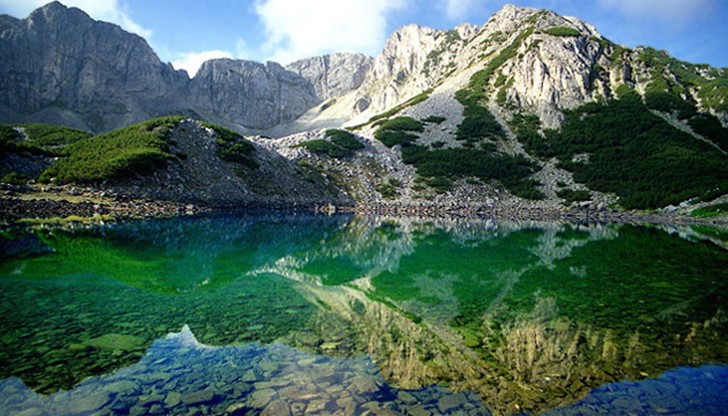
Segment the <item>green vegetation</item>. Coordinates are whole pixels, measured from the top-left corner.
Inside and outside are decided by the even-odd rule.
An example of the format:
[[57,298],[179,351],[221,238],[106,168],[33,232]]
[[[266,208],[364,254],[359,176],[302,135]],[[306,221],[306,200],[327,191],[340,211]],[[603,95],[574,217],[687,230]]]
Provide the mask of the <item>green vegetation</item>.
[[380,184],[375,186],[375,190],[381,194],[385,199],[390,199],[394,198],[399,195],[398,188],[402,185],[401,181],[400,181],[395,178],[390,178],[389,180]]
[[325,132],[326,136],[330,139],[332,143],[342,148],[347,149],[353,151],[359,150],[364,148],[364,145],[357,139],[355,135],[347,131],[338,129],[330,129]]
[[526,38],[527,38],[533,34],[533,28],[529,26],[529,28],[521,32],[512,43],[501,51],[496,57],[489,61],[485,68],[475,73],[471,78],[468,89],[476,93],[484,93],[488,82],[497,69],[507,61],[516,55],[518,49]]
[[578,37],[582,34],[577,30],[573,28],[562,26],[558,27],[555,27],[544,30],[543,32],[549,35],[559,37]]
[[422,122],[427,123],[436,124],[440,124],[447,120],[445,117],[432,115],[422,119]]
[[320,111],[322,112],[334,105],[337,101],[336,99],[332,99],[330,100],[321,106]]
[[728,151],[728,129],[724,128],[718,119],[711,114],[705,113],[698,113],[687,122],[694,131],[717,145],[725,151]]
[[[681,118],[687,118],[695,113],[688,107],[680,101],[682,96],[688,96],[688,88],[692,87],[698,90],[697,94],[704,106],[720,111],[728,111],[728,73],[723,69],[715,70],[706,76],[704,71],[699,70],[705,66],[695,65],[675,59],[665,51],[656,50],[652,48],[645,48],[640,52],[639,59],[651,68],[650,74],[652,81],[647,87],[644,99],[649,100],[648,107],[662,111],[671,111],[676,110]],[[659,94],[667,94],[672,97],[660,96],[653,96]],[[674,78],[665,74],[674,74]]]
[[[631,93],[618,100],[612,100],[603,104],[587,104],[575,110],[566,112],[567,118],[560,132],[548,130],[544,141],[540,142],[536,139],[525,144],[528,150],[542,157],[557,156],[562,167],[572,171],[577,182],[584,183],[592,189],[618,194],[622,207],[629,209],[656,208],[678,203],[694,197],[699,197],[709,200],[728,192],[728,159],[716,149],[673,127],[659,117],[650,113],[636,93]],[[589,154],[588,163],[575,162],[574,157],[581,154]]]
[[519,141],[523,144],[527,152],[530,154],[539,156],[543,158],[549,158],[553,156],[550,145],[539,132],[541,124],[539,117],[534,114],[528,114],[516,113],[512,118],[509,123],[511,129],[517,137]]
[[591,198],[589,191],[583,190],[579,190],[563,189],[557,192],[557,196],[565,200],[565,205],[571,205],[576,202],[589,201]]
[[18,126],[25,129],[25,133],[32,145],[50,150],[49,147],[62,146],[68,145],[92,136],[90,133],[62,126],[58,126],[36,123],[26,123]]
[[90,183],[116,179],[138,175],[145,175],[165,166],[168,160],[175,157],[169,153],[170,141],[167,135],[170,129],[180,121],[183,117],[165,117],[141,123],[93,137],[82,139],[66,147],[69,156],[58,161],[41,174],[40,181],[49,181],[53,178],[59,183],[77,182],[82,183]]
[[392,147],[396,145],[408,146],[414,143],[418,137],[414,132],[420,132],[424,131],[424,127],[423,123],[410,117],[399,117],[379,123],[379,128],[375,133],[375,138],[387,146]]
[[15,172],[9,172],[0,179],[0,182],[18,186],[26,184],[30,178],[23,174]]
[[[0,149],[10,152],[19,152],[51,156],[56,155],[64,155],[66,146],[86,138],[91,137],[89,133],[61,126],[55,126],[37,123],[26,123],[13,126],[4,125],[0,125]],[[23,128],[26,138],[20,142],[21,134],[13,128]]]
[[235,163],[250,169],[256,169],[260,166],[253,157],[255,150],[254,145],[237,132],[214,124],[204,122],[202,125],[215,131],[217,138],[217,155],[224,161]]
[[465,89],[456,92],[455,97],[465,108],[463,112],[464,118],[461,124],[457,126],[456,138],[471,145],[483,139],[502,138],[505,134],[502,127],[488,109],[480,105],[481,101],[485,99],[485,93],[481,91]]
[[434,187],[442,189],[449,189],[453,180],[466,177],[476,177],[486,181],[491,180],[498,181],[516,195],[526,198],[533,199],[542,198],[542,194],[534,187],[538,185],[527,177],[536,171],[536,165],[522,156],[514,156],[467,148],[457,148],[429,150],[423,146],[412,145],[402,148],[403,161],[416,167],[418,174],[423,177],[428,185]]
[[369,124],[385,119],[389,118],[397,114],[405,109],[418,104],[428,99],[430,94],[432,93],[432,89],[429,89],[421,93],[383,113],[376,115],[372,117],[365,123],[349,128],[352,130],[357,130],[362,127]]
[[696,209],[691,212],[690,216],[698,218],[708,218],[728,215],[728,203],[723,203]]
[[351,133],[343,130],[331,129],[326,131],[325,135],[330,139],[330,141],[319,139],[308,141],[300,144],[299,147],[304,147],[311,152],[339,159],[353,156],[357,150],[363,149],[364,145],[356,139],[356,137]]

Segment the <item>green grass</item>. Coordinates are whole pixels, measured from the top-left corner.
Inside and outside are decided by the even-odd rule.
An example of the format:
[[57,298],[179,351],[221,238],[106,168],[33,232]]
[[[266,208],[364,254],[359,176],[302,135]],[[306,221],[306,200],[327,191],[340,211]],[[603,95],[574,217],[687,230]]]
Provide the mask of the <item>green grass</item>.
[[[602,104],[587,104],[575,110],[566,112],[567,118],[560,131],[547,130],[543,145],[526,144],[527,149],[542,157],[558,156],[561,166],[573,172],[575,181],[586,184],[589,188],[600,191],[614,193],[620,197],[620,206],[629,209],[647,209],[674,205],[696,196],[709,200],[728,192],[728,159],[712,146],[676,129],[659,117],[649,112],[638,95],[632,92],[619,100],[612,100]],[[589,163],[578,163],[571,161],[577,154],[589,154]]]
[[338,129],[330,129],[325,132],[326,137],[330,139],[333,144],[345,149],[349,150],[353,152],[364,148],[364,145],[357,139],[355,135],[347,131]]
[[399,194],[398,188],[403,184],[398,180],[394,178],[391,178],[386,181],[376,186],[375,185],[375,190],[381,194],[385,199],[391,199],[396,198]]
[[544,30],[543,32],[549,35],[559,37],[580,37],[582,34],[578,30],[568,27],[561,26],[559,27],[555,27]]
[[690,216],[698,218],[709,218],[728,215],[728,203],[723,203],[693,210],[690,214]]
[[54,178],[57,183],[94,183],[139,175],[146,175],[166,166],[168,161],[175,158],[169,151],[170,141],[167,134],[171,128],[181,121],[183,117],[165,117],[141,123],[93,137],[82,139],[65,147],[70,156],[61,159],[42,173],[39,179],[46,182]]

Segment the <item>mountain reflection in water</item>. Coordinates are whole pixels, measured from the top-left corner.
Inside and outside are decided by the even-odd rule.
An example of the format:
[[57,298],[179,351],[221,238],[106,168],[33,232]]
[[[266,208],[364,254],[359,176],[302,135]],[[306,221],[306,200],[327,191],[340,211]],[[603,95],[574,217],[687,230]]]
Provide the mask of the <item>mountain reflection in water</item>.
[[[556,223],[515,223],[484,221],[437,221],[294,215],[288,216],[218,216],[132,222],[76,230],[4,231],[0,247],[5,255],[0,266],[1,328],[0,377],[16,376],[41,394],[71,388],[87,377],[104,374],[137,362],[154,341],[187,324],[204,344],[223,345],[279,342],[302,351],[328,356],[353,357],[370,356],[387,383],[411,391],[433,385],[447,385],[450,391],[473,391],[496,414],[524,411],[537,412],[578,401],[593,388],[611,382],[657,376],[676,366],[728,361],[728,319],[724,312],[728,283],[728,252],[702,237],[716,238],[721,233],[689,228],[670,230],[629,225],[579,226]],[[467,394],[460,405],[478,406]]]

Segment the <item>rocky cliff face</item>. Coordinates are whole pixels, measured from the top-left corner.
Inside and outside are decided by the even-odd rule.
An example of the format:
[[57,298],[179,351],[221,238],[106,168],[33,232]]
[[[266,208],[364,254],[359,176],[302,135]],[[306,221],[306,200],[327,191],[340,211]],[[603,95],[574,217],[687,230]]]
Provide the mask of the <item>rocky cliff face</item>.
[[0,59],[3,63],[0,73],[0,106],[5,119],[35,119],[56,121],[64,124],[98,131],[130,123],[160,112],[170,112],[179,110],[174,104],[180,97],[179,87],[186,82],[186,75],[161,62],[143,38],[125,32],[117,26],[92,20],[80,9],[69,9],[55,1],[33,12],[27,19],[19,20],[4,16],[0,41]]
[[[171,65],[162,63],[144,39],[124,31],[118,26],[93,20],[81,10],[53,2],[33,12],[28,18],[20,20],[7,16],[0,16],[0,103],[0,122],[42,121],[46,123],[66,125],[95,132],[106,131],[158,116],[172,114],[200,114],[212,120],[237,129],[266,129],[278,124],[293,120],[321,101],[309,80],[274,63],[263,64],[229,60],[217,60],[206,63],[195,78],[191,81],[184,71],[176,71]],[[350,68],[360,69],[356,66],[332,67],[329,72],[344,81]],[[346,86],[338,86],[332,79],[327,88],[331,94]],[[349,78],[354,82],[359,75],[353,74]]]
[[546,127],[558,127],[563,119],[563,110],[615,96],[615,92],[621,84],[637,89],[642,94],[654,88],[672,92],[678,91],[681,98],[696,104],[700,109],[711,112],[727,123],[728,107],[719,98],[721,89],[717,86],[726,76],[725,70],[692,65],[678,61],[664,53],[647,48],[627,49],[602,37],[594,27],[576,18],[564,17],[550,11],[506,5],[482,26],[462,25],[448,31],[443,31],[412,25],[401,28],[391,36],[380,55],[375,58],[372,67],[361,86],[318,115],[308,115],[315,126],[317,121],[349,119],[351,125],[363,123],[371,117],[397,106],[425,91],[434,90],[431,95],[450,94],[466,86],[475,71],[485,69],[491,74],[483,85],[488,92],[492,106],[508,111],[517,110],[537,114]]
[[270,128],[281,123],[293,120],[315,105],[320,102],[313,87],[309,81],[273,62],[265,64],[249,61],[226,59],[216,59],[205,62],[192,81],[189,90],[188,102],[193,109],[201,115],[212,121],[241,129],[250,129],[257,130]]
[[300,60],[286,66],[287,69],[300,75],[309,81],[313,86],[319,99],[325,101],[345,94],[360,87],[371,67],[373,59],[362,54],[341,53],[334,54]]

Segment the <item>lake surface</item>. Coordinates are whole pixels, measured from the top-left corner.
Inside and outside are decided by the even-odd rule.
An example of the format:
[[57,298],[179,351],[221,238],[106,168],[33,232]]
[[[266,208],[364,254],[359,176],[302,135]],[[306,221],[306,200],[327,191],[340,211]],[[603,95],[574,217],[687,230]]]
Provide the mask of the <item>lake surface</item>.
[[675,228],[627,225],[581,225],[487,221],[437,221],[281,214],[277,215],[222,215],[130,222],[70,230],[8,229],[0,235],[0,413],[111,414],[218,414],[511,414],[516,413],[583,414],[585,409],[642,414],[667,413],[714,414],[728,395],[728,324],[728,233],[701,226]]

